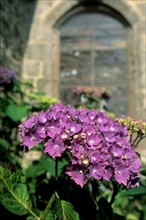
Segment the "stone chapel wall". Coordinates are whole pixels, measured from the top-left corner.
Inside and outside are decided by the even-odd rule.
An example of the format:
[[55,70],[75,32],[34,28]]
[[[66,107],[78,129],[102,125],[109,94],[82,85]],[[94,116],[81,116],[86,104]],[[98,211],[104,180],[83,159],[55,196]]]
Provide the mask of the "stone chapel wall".
[[[51,96],[59,98],[60,74],[60,40],[59,31],[54,26],[68,11],[77,6],[80,1],[78,0],[68,0],[70,1],[62,0],[58,1],[44,0],[35,0],[37,1],[29,0],[1,0],[1,30],[1,64],[10,67],[20,74],[22,78],[31,80],[34,84],[36,89],[42,90],[46,92]],[[128,60],[129,66],[129,113],[132,117],[146,119],[146,27],[146,0],[102,0],[101,2],[119,12],[131,25],[131,30],[129,34],[128,48],[129,54]]]
[[0,61],[0,65],[8,67],[14,70],[19,75],[21,75],[22,65],[23,56],[24,54],[27,41],[34,11],[36,1],[34,0],[1,0],[0,3],[0,27],[1,31],[0,32],[1,46]]

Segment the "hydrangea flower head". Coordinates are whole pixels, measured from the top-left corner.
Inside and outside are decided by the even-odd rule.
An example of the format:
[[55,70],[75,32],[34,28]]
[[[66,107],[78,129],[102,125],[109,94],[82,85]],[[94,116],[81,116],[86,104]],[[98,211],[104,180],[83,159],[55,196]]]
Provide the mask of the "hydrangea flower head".
[[102,87],[101,88],[86,86],[77,86],[73,88],[72,91],[74,94],[78,96],[85,95],[85,97],[90,98],[90,97],[94,97],[98,99],[102,99],[100,98],[106,99],[110,99],[111,97],[111,95],[110,90],[109,92],[106,88]]
[[112,177],[120,184],[122,184],[129,188],[139,186],[139,172],[141,167],[141,163],[130,140],[128,133],[128,128],[117,121],[112,119],[104,112],[97,111],[84,108],[79,110],[71,106],[66,106],[60,103],[54,105],[45,112],[41,112],[37,115],[34,115],[19,125],[19,129],[22,142],[23,149],[29,149],[39,143],[44,143],[44,153],[48,154],[51,158],[61,157],[63,152],[68,151],[71,156],[71,160],[66,172],[66,173],[74,182],[82,187],[86,184],[89,179],[102,180],[110,181]]
[[0,66],[0,85],[10,84],[12,81],[12,80],[16,78],[16,76],[15,72],[10,69],[6,67]]

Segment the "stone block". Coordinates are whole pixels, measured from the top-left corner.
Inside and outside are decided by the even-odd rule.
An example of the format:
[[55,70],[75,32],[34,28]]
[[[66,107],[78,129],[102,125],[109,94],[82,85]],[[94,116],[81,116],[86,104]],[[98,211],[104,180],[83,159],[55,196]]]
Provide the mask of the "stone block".
[[138,33],[143,34],[145,34],[146,36],[146,18],[144,18],[142,17],[139,21],[137,25],[138,25]]
[[139,0],[134,2],[136,3],[136,4],[140,11],[142,16],[145,17],[146,17],[146,1],[144,0]]
[[44,68],[43,72],[44,78],[45,78],[50,81],[54,80],[59,81],[60,77],[59,76],[59,72],[58,74],[59,70],[55,71],[55,68],[52,66],[53,64],[50,59],[47,63],[44,63]]
[[60,95],[60,82],[57,80],[53,80],[51,84],[52,84],[51,89],[52,98],[53,97],[59,99]]
[[44,40],[49,41],[50,39],[51,34],[52,32],[52,28],[49,27],[49,25],[45,25],[41,23],[43,22],[40,21],[41,24],[37,23],[39,22],[34,20],[33,24],[32,24],[29,36],[29,40],[32,41],[37,41]]
[[55,81],[48,79],[49,80],[45,79],[41,79],[37,81],[37,87],[39,91],[43,91],[48,95],[54,98],[58,98],[59,96],[59,82],[57,81]]
[[111,1],[107,0],[103,0],[103,3],[105,3],[114,9],[115,9],[121,13],[131,25],[135,23],[139,18],[138,18],[139,16],[137,12],[136,12],[134,7],[132,6],[135,6],[135,3],[128,0],[129,1],[125,1],[121,0],[122,1],[110,0]]
[[42,63],[35,61],[25,61],[23,64],[23,70],[22,68],[23,73],[24,74],[22,74],[24,78],[31,79],[35,78],[36,79],[40,78],[41,76],[42,73],[43,75],[42,64]]
[[48,43],[39,42],[39,44],[37,41],[37,43],[30,45],[32,44],[28,45],[28,46],[26,50],[25,58],[29,60],[32,59],[46,61],[51,57],[51,45],[48,41]]

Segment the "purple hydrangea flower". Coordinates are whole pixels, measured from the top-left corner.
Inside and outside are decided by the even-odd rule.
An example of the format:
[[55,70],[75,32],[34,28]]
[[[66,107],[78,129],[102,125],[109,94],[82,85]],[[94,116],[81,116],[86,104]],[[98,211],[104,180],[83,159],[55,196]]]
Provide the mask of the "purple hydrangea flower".
[[92,164],[97,164],[102,161],[101,155],[95,151],[91,151],[89,155],[89,159]]
[[66,125],[66,130],[72,135],[76,134],[77,133],[81,130],[81,124],[77,124],[77,122],[68,122]]
[[33,146],[38,144],[42,142],[42,140],[38,134],[36,133],[31,132],[27,133],[24,137],[23,141],[23,145],[29,148],[33,147]]
[[60,157],[62,153],[65,149],[64,147],[64,143],[60,137],[56,137],[56,138],[52,140],[48,140],[45,145],[45,149],[44,152],[47,153],[54,158],[56,157]]
[[129,168],[124,166],[125,165],[117,165],[119,166],[115,166],[114,176],[117,181],[118,182],[124,184],[126,186],[127,185],[127,181],[128,181],[130,175]]
[[82,187],[86,184],[87,180],[85,175],[84,174],[84,170],[83,172],[82,166],[74,166],[76,165],[72,166],[69,167],[67,172],[65,173],[68,174],[73,181],[76,181],[74,182]]
[[47,117],[45,112],[41,112],[39,115],[38,119],[40,123],[45,124],[47,121]]
[[110,91],[109,91],[105,88],[104,87],[100,88],[93,87],[87,86],[76,86],[78,87],[74,87],[72,90],[73,94],[77,95],[78,96],[84,95],[86,97],[94,97],[98,99],[105,98],[106,96],[106,100],[107,99],[111,98],[111,94]]
[[98,145],[99,145],[102,140],[102,138],[98,135],[94,136],[96,135],[92,134],[89,136],[88,136],[86,140],[87,140],[88,148],[94,150],[96,150]]
[[10,69],[6,67],[0,66],[0,85],[10,84],[12,81],[12,80],[16,78],[16,73]]
[[72,149],[70,149],[70,151],[72,154],[74,156],[79,159],[81,158],[81,154],[82,155],[87,151],[87,147],[85,143],[82,141],[75,141],[73,142],[72,143]]
[[24,122],[24,126],[26,129],[30,129],[34,127],[34,125],[35,127],[38,121],[38,118],[34,113],[31,118],[30,118]]
[[113,170],[110,166],[106,166],[104,170],[103,177],[104,180],[109,181],[110,181],[110,180],[113,175]]
[[105,165],[101,162],[99,162],[99,163],[95,165],[91,165],[90,168],[90,176],[97,180],[100,180],[103,176],[105,168]]
[[53,106],[45,112],[41,112],[37,115],[33,115],[19,126],[19,130],[22,141],[22,145],[24,149],[31,148],[35,145],[42,142],[44,143],[44,153],[47,153],[51,158],[61,157],[63,152],[65,151],[69,152],[71,157],[70,166],[68,167],[66,172],[70,177],[74,181],[82,187],[84,186],[89,179],[103,180],[110,181],[111,178],[115,178],[117,182],[124,185],[128,188],[137,187],[139,184],[139,172],[141,167],[141,163],[130,141],[127,127],[108,117],[106,113],[94,110],[90,110],[85,108],[79,110],[71,106],[65,106],[60,103],[53,105]]
[[40,124],[40,125],[37,126],[37,132],[39,135],[41,139],[42,137],[42,139],[47,137],[46,131],[46,127],[45,126]]

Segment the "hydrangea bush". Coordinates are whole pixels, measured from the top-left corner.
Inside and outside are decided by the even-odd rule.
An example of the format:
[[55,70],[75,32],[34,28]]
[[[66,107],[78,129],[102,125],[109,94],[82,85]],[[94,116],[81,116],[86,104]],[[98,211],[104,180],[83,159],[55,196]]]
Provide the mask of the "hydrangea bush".
[[0,66],[0,99],[1,97],[0,106],[0,131],[1,135],[0,142],[1,148],[0,146],[1,161],[5,161],[5,162],[10,160],[14,163],[19,163],[16,156],[20,156],[18,135],[18,131],[17,126],[21,123],[22,119],[26,118],[34,112],[39,112],[39,111],[48,109],[53,104],[58,102],[58,100],[50,97],[40,92],[33,92],[33,85],[29,82],[20,80],[16,73],[12,70],[6,67]]
[[73,92],[75,100],[77,98],[78,98],[78,102],[77,100],[76,103],[75,107],[79,107],[83,106],[88,108],[90,109],[94,108],[106,111],[108,110],[109,111],[108,107],[108,103],[112,96],[111,92],[107,89],[103,87],[97,88],[98,87],[84,86],[77,86],[72,89],[72,94]]
[[94,110],[89,110],[85,108],[80,110],[78,110],[70,106],[65,106],[60,103],[55,105],[46,112],[42,112],[37,115],[33,114],[33,116],[21,124],[19,128],[23,146],[25,151],[39,143],[44,142],[44,147],[43,151],[53,158],[60,157],[65,150],[71,154],[71,163],[66,172],[76,183],[83,187],[89,179],[102,180],[110,181],[111,178],[115,178],[117,182],[124,185],[129,188],[138,186],[139,174],[138,174],[141,167],[140,161],[135,152],[128,135],[127,127],[120,125],[118,122],[111,119],[105,113]]
[[73,99],[77,100],[76,101],[74,105],[77,108],[81,108],[85,107],[89,109],[97,109],[101,111],[106,111],[108,115],[112,118],[116,117],[115,116],[113,112],[112,113],[109,107],[109,103],[112,97],[111,91],[104,87],[98,87],[100,88],[88,86],[77,86],[73,88],[72,88],[71,92],[73,93]]
[[97,88],[98,87],[82,86],[76,86],[78,87],[74,87],[72,90],[72,91],[74,94],[79,96],[84,95],[87,99],[91,97],[94,97],[98,99],[107,99],[107,100],[111,98],[112,96],[110,91],[103,87]]
[[[25,220],[103,220],[118,220],[145,219],[146,213],[146,203],[145,194],[146,190],[145,177],[146,173],[145,165],[141,160],[135,148],[146,136],[145,122],[128,118],[123,118],[113,119],[108,116],[108,111],[100,111],[93,106],[84,104],[77,107],[66,105],[39,92],[33,92],[33,88],[30,82],[23,83],[17,78],[15,73],[6,67],[0,67],[1,111],[1,118],[0,123],[1,127],[0,152],[1,161],[0,168],[0,200],[1,218],[11,218]],[[22,164],[23,157],[31,152],[36,152],[36,150],[41,153],[41,157],[36,160],[32,160],[31,164],[24,168]]]
[[6,85],[11,84],[14,79],[16,79],[16,73],[10,69],[6,67],[0,66],[0,85],[3,86],[1,85]]

